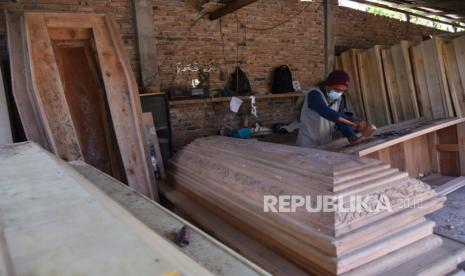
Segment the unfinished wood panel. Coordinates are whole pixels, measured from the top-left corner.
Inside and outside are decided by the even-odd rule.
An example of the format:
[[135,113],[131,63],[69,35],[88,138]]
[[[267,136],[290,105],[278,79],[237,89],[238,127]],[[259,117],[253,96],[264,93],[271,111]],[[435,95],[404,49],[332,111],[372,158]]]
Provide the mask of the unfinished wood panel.
[[402,111],[402,116],[401,121],[413,119],[419,117],[419,110],[416,96],[412,69],[409,52],[410,43],[406,41],[402,41],[401,43],[390,47],[390,52],[392,57],[393,67],[395,68],[394,73],[397,86],[398,94],[401,99],[400,107]]
[[465,35],[460,36],[460,37],[453,40],[453,43],[455,51],[456,59],[458,70],[462,84],[463,88],[465,88]]
[[[442,175],[457,176],[461,176],[460,169],[460,161],[458,152],[448,151],[439,151],[439,160],[440,172]],[[438,137],[438,144],[458,144],[457,131],[457,126],[452,126],[447,128],[439,130],[437,133]]]
[[416,94],[418,102],[420,114],[423,117],[429,119],[433,119],[432,104],[428,91],[428,85],[426,81],[426,73],[425,73],[423,57],[422,52],[421,45],[416,45],[418,46],[414,46],[410,49],[412,60],[412,66],[415,84],[416,90]]
[[403,142],[404,154],[405,171],[409,173],[410,176],[415,177],[420,177],[426,175],[432,171],[432,166],[430,156],[430,151],[427,136],[422,136]]
[[427,87],[430,100],[433,119],[445,118],[454,116],[453,109],[451,105],[450,97],[447,85],[447,81],[443,78],[443,67],[441,68],[443,64],[441,52],[440,41],[435,39],[430,39],[421,43],[420,46],[423,63],[423,69],[425,73],[424,79],[426,80]]
[[393,65],[391,50],[387,49],[383,49],[381,52],[382,62],[383,60],[384,75],[386,82],[386,89],[391,108],[392,115],[394,124],[404,120],[404,117],[402,108],[402,104],[403,98],[400,97],[400,92],[397,85],[394,64]]
[[[452,101],[455,111],[457,117],[465,117],[465,94],[464,85],[460,78],[460,74],[454,47],[453,43],[444,43],[443,46],[443,51],[444,65],[451,96]],[[461,63],[465,63],[465,59],[461,61]]]
[[438,67],[439,74],[442,90],[442,95],[446,104],[445,106],[447,113],[449,117],[454,117],[455,115],[454,109],[451,97],[450,91],[447,80],[445,65],[444,56],[444,46],[447,41],[447,39],[436,36],[431,39],[434,43],[434,47],[436,52]]
[[465,176],[465,123],[462,123],[457,125],[457,135],[459,151],[460,170],[460,174],[461,176]]
[[114,135],[105,97],[105,91],[99,77],[99,71],[93,53],[92,45],[93,43],[90,36],[85,40],[67,40],[53,41],[55,57],[60,71],[60,75],[63,83],[66,100],[70,109],[70,113],[79,141],[84,158],[89,164],[109,174],[122,181],[126,181],[123,168],[120,158],[116,140]]
[[441,170],[440,167],[439,152],[436,146],[439,142],[438,139],[437,132],[434,132],[427,134],[428,143],[428,147],[430,152],[430,157],[432,169],[431,172],[439,174]]
[[[39,111],[39,117],[52,151],[65,160],[86,159],[96,147],[89,148],[85,141],[99,139],[96,143],[102,145],[93,161],[105,163],[102,167],[108,167],[108,161],[102,161],[102,156],[109,154],[110,166],[114,171],[113,160],[114,146],[108,134],[110,125],[113,129],[128,185],[147,196],[157,198],[153,173],[149,168],[149,158],[143,132],[140,104],[136,82],[124,47],[114,21],[110,15],[57,13],[42,13],[26,12],[24,15],[27,50],[27,59],[31,60],[31,66],[25,66],[25,70],[31,72],[32,90],[37,102],[33,104]],[[87,35],[92,36],[88,40],[92,42],[95,54],[95,64],[87,67],[93,73],[85,72],[74,75],[60,71],[53,48],[52,40],[70,44],[72,40],[86,40]],[[105,116],[102,112],[103,108],[92,105],[97,119],[101,115],[102,121],[97,120],[91,124],[93,130],[104,127],[91,139],[81,137],[86,132],[84,124],[72,119],[79,112],[70,110],[71,103],[85,100],[73,94],[78,91],[90,95],[88,90],[104,91],[104,97],[93,95],[93,100],[100,101],[104,98],[109,111],[109,123],[105,124]],[[93,63],[89,61],[89,50],[71,54],[68,48],[66,55],[61,48],[56,55],[60,58],[80,55],[88,61],[77,61],[84,67]],[[66,81],[81,85],[80,89],[70,84],[68,95],[63,82],[67,77]],[[70,71],[72,67],[62,66],[64,70]],[[90,114],[83,119],[89,120]]]
[[65,97],[63,85],[61,81],[60,74],[54,55],[52,43],[48,35],[47,25],[43,16],[30,16],[25,13],[25,19],[26,38],[29,52],[28,57],[31,64],[33,91],[37,100],[40,111],[48,126],[47,131],[57,154],[65,160],[77,160],[83,158],[80,146]]
[[366,116],[364,108],[364,101],[362,97],[361,91],[359,74],[356,53],[361,51],[357,49],[351,49],[342,53],[338,57],[337,61],[339,61],[340,65],[338,65],[340,70],[344,70],[350,77],[349,88],[348,92],[346,95],[352,109],[350,111],[354,112],[357,118],[365,120]]
[[358,53],[357,56],[360,77],[361,89],[367,120],[377,126],[384,126],[391,123],[391,113],[386,93],[384,75],[383,71],[380,50],[383,48],[377,44],[376,46],[368,50]]
[[0,178],[0,214],[2,214],[2,225],[15,275],[211,275],[209,272],[189,258],[171,243],[151,230],[125,209],[110,198],[69,165],[32,143],[24,143],[0,147],[0,174],[5,177]]
[[12,86],[12,92],[26,137],[28,140],[36,142],[46,149],[55,151],[54,147],[50,143],[46,130],[47,126],[43,121],[42,115],[39,110],[35,96],[32,90],[31,73],[29,69],[29,60],[27,54],[27,46],[25,36],[24,24],[22,14],[18,13],[8,13],[6,15],[8,38],[8,50],[10,58],[10,70]]

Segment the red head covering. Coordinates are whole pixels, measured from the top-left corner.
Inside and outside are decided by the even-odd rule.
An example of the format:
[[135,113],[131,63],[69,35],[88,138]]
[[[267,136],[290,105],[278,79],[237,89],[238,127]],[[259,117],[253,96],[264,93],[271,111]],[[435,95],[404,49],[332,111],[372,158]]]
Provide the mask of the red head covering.
[[340,70],[336,70],[332,72],[331,72],[327,78],[325,82],[326,85],[347,85],[348,87],[350,80],[349,75],[344,71]]

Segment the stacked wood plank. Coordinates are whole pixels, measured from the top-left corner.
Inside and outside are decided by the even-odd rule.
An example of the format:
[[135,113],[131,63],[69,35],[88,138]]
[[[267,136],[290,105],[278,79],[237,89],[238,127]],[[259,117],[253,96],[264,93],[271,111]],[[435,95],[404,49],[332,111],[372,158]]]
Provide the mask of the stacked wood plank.
[[164,275],[211,275],[207,270],[185,255],[173,244],[154,232],[125,209],[110,198],[92,183],[67,164],[33,143],[24,143],[0,146],[0,238],[0,275]]
[[[253,141],[235,139],[218,136],[198,139],[177,153],[170,163],[169,183],[178,191],[224,220],[253,239],[302,267],[305,271],[322,274],[340,274],[351,271],[415,242],[431,237],[434,223],[424,219],[424,215],[440,208],[445,198],[420,181],[409,177],[404,173],[377,160],[349,155]],[[293,213],[264,213],[264,195],[292,195],[311,196],[324,195],[336,197],[344,197],[343,205],[352,204],[347,200],[349,196],[359,196],[368,200],[370,207],[382,195],[386,195],[390,200],[391,209],[377,212],[357,211],[309,212],[302,208]],[[415,206],[404,208],[406,202],[417,202]],[[183,202],[174,202],[181,206]]]
[[7,14],[8,39],[11,67],[13,93],[27,138],[39,144],[65,160],[82,160],[127,183],[138,191],[150,197],[156,198],[153,173],[148,164],[147,148],[144,137],[137,86],[128,58],[114,20],[110,15],[57,13],[42,13],[27,12]]
[[366,114],[366,119],[378,126],[383,126],[393,123],[397,123],[421,117],[429,119],[440,119],[465,116],[465,35],[456,37],[435,36],[416,45],[403,41],[396,45],[388,47],[377,45],[368,50],[350,49],[337,57],[336,68],[346,70],[351,78],[352,82],[348,95],[353,107],[353,111],[363,118]]

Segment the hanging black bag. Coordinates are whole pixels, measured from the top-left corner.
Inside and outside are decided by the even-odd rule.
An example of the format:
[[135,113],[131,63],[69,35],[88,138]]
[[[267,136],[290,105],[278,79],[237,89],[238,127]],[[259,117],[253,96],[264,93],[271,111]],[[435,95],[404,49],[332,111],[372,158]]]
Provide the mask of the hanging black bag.
[[245,72],[241,70],[241,68],[240,67],[236,67],[236,69],[234,73],[232,73],[231,78],[230,88],[234,93],[236,96],[243,95],[247,95],[251,93],[251,88],[250,83]]
[[293,82],[292,75],[291,71],[287,65],[284,65],[277,67],[274,71],[272,80],[271,85],[271,92],[274,93],[284,93],[295,92],[293,85]]

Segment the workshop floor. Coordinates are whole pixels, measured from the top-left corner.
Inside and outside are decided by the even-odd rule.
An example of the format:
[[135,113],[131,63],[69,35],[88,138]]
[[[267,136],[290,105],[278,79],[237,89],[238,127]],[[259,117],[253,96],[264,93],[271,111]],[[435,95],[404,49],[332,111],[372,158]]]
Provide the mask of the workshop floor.
[[465,243],[465,187],[463,187],[447,195],[447,200],[445,203],[443,208],[435,212],[428,216],[428,217],[436,222],[435,232],[441,235],[455,239]]

